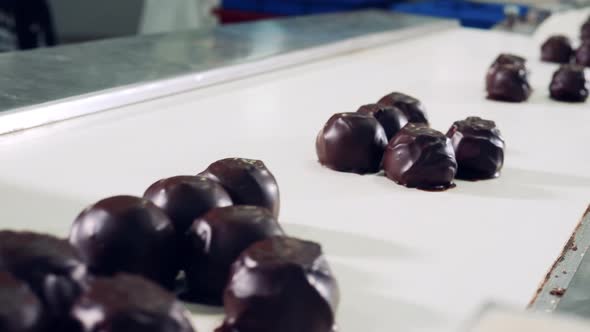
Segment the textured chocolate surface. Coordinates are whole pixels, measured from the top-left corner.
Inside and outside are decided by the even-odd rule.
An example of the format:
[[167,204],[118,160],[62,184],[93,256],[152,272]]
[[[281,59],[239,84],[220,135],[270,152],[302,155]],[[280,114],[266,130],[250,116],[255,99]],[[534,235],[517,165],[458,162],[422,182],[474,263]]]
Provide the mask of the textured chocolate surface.
[[458,169],[456,177],[460,179],[473,180],[490,179],[498,176],[503,165],[505,144],[500,132],[493,121],[485,120],[478,117],[468,117],[467,119],[455,122],[448,131],[447,135],[451,140],[455,153]]
[[190,227],[194,220],[216,207],[223,207],[232,205],[232,201],[229,195],[221,185],[210,179],[199,176],[177,176],[160,180],[151,185],[144,194],[144,198],[149,200],[165,212],[172,222],[177,233],[182,234]]
[[407,116],[408,122],[413,123],[423,123],[428,125],[428,121],[425,109],[422,103],[417,99],[411,96],[398,92],[393,92],[381,98],[378,102],[382,104],[398,108]]
[[522,102],[527,100],[531,93],[531,88],[528,81],[526,68],[519,64],[505,64],[493,66],[489,69],[486,80],[487,84],[487,90],[488,98],[494,100],[510,102]]
[[167,287],[171,287],[179,269],[175,231],[171,221],[161,210],[148,200],[142,198],[130,196],[117,196],[104,199],[87,208],[77,217],[72,226],[70,234],[70,243],[79,250],[82,257],[88,265],[92,272],[101,275],[112,275],[119,272],[125,272],[142,275]]
[[526,74],[526,59],[523,57],[514,54],[504,53],[498,56],[492,63],[489,68],[486,75],[486,87],[490,85],[494,79],[494,77],[497,67],[505,65],[511,65],[518,66],[525,70]]
[[541,48],[541,59],[548,62],[561,63],[565,64],[571,62],[574,52],[570,39],[568,37],[561,35],[556,35],[548,38],[543,44]]
[[580,31],[581,34],[580,35],[581,39],[584,41],[590,40],[590,19],[589,19],[581,26]]
[[51,326],[61,324],[73,300],[79,293],[87,274],[86,267],[82,262],[77,252],[67,241],[52,236],[28,232],[0,231],[0,271],[5,271],[10,273],[15,277],[27,283],[31,290],[36,294],[43,304],[45,318]]
[[280,211],[280,197],[278,184],[274,176],[262,161],[242,158],[226,158],[213,163],[204,171],[200,174],[217,182],[228,192],[235,205],[251,205],[260,206],[269,209],[277,218]]
[[0,271],[0,331],[5,332],[43,332],[42,326],[43,311],[41,302],[25,282],[17,279],[9,273]]
[[588,96],[588,89],[583,67],[575,65],[563,65],[554,74],[549,89],[551,98],[556,100],[568,102],[585,102]]
[[334,325],[334,316],[339,300],[338,286],[322,253],[321,247],[316,243],[285,237],[274,237],[256,243],[243,252],[233,265],[229,284],[225,291],[224,302],[226,317],[224,324],[218,331],[262,332],[331,332]]
[[190,299],[205,303],[218,305],[222,303],[223,290],[227,284],[231,265],[243,251],[255,242],[266,239],[272,236],[285,234],[277,221],[269,210],[255,206],[230,206],[221,208],[215,208],[194,222],[185,236],[185,249],[183,253],[186,257],[185,270]]
[[388,141],[404,126],[408,123],[408,119],[406,116],[399,108],[382,104],[368,104],[360,107],[357,111],[359,113],[372,116],[376,118],[379,123],[381,124],[385,131]]
[[357,113],[337,113],[332,116],[324,126],[318,135],[316,141],[316,150],[319,161],[322,165],[337,171],[357,173],[359,174],[374,173],[378,172],[380,168],[383,152],[388,140],[384,129],[373,116]]
[[130,332],[134,331],[143,332],[190,332],[194,331],[188,320],[188,313],[172,294],[149,281],[138,276],[120,274],[112,278],[97,278],[91,281],[82,295],[78,298],[71,311],[72,316],[81,328],[81,332]]
[[589,67],[590,67],[590,39],[585,41],[579,46],[579,47],[576,52],[575,58],[577,64],[582,66]]
[[408,187],[429,190],[443,190],[452,187],[457,168],[454,151],[449,139],[443,134],[433,129],[424,126],[408,124],[390,141],[386,149],[383,160],[383,166],[386,176],[397,183]]

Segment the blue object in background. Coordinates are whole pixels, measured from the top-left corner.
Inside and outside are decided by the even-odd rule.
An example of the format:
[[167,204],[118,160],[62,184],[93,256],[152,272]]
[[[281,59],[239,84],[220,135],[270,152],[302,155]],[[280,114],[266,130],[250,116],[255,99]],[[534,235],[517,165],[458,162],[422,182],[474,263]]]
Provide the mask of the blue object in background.
[[355,10],[369,8],[388,8],[391,4],[392,0],[222,0],[222,8],[225,9],[268,14],[286,16],[311,14]]
[[[507,5],[495,3],[482,3],[458,0],[427,0],[416,2],[407,2],[393,4],[390,8],[395,11],[404,13],[458,19],[463,26],[488,29],[501,22],[506,18],[505,9]],[[518,8],[518,16],[525,16],[528,10],[527,6],[518,5],[514,8]]]

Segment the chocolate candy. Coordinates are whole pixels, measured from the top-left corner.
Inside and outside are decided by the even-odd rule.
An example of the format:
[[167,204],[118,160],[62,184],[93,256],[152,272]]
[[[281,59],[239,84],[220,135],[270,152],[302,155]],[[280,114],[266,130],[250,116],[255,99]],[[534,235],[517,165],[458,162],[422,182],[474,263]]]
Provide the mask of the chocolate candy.
[[408,122],[413,123],[423,123],[428,125],[428,121],[425,109],[421,102],[417,99],[411,96],[398,92],[393,92],[381,98],[378,102],[382,104],[398,108],[406,115]]
[[569,102],[585,102],[588,96],[588,90],[583,67],[572,65],[563,65],[554,73],[552,81],[550,85],[550,95],[552,99]]
[[179,264],[176,259],[177,246],[175,242],[175,233],[173,225],[167,216],[161,210],[148,200],[131,196],[116,196],[102,200],[87,208],[77,217],[73,224],[70,235],[70,241],[80,252],[82,257],[87,263],[93,272],[100,275],[112,275],[118,272],[126,272],[142,275],[167,287],[171,287],[178,272]]
[[330,118],[318,135],[316,141],[316,150],[319,161],[321,164],[336,171],[358,173],[358,174],[375,173],[379,171],[384,149],[388,142],[385,130],[373,116],[357,113],[337,113]]
[[588,40],[583,42],[577,50],[576,53],[576,63],[581,66],[590,67],[590,40]]
[[512,54],[505,53],[499,55],[490,66],[486,76],[486,86],[490,86],[494,79],[495,73],[498,67],[505,65],[511,65],[520,66],[526,72],[526,59],[520,56]]
[[199,176],[176,176],[155,182],[144,192],[144,197],[152,202],[166,213],[172,222],[177,233],[182,234],[190,227],[194,220],[216,207],[223,207],[232,205],[232,201],[229,195],[221,185],[210,179]]
[[0,271],[0,331],[5,332],[42,332],[42,316],[43,309],[40,301],[31,290],[27,284],[13,277],[10,273]]
[[278,185],[272,173],[266,167],[262,161],[242,158],[227,158],[212,163],[205,171],[200,174],[217,182],[228,192],[235,205],[252,205],[264,207],[270,210],[275,216],[279,216],[280,204],[280,198]]
[[360,107],[357,111],[359,113],[372,116],[376,118],[379,123],[381,124],[385,131],[388,141],[404,126],[408,123],[408,119],[403,112],[399,109],[395,107],[382,104],[368,104]]
[[286,237],[274,237],[255,243],[243,252],[233,265],[229,283],[225,291],[224,302],[226,317],[224,324],[218,331],[262,332],[331,332],[334,324],[334,318],[339,298],[338,286],[322,253],[321,246],[315,243]]
[[194,331],[188,320],[188,313],[176,299],[173,294],[169,293],[156,285],[138,276],[120,274],[112,278],[97,278],[91,281],[85,291],[76,302],[71,311],[72,315],[77,322],[82,332],[129,332],[134,331],[157,332],[190,332]]
[[253,206],[231,206],[213,209],[199,219],[195,221],[187,233],[184,254],[187,256],[185,270],[188,288],[192,299],[210,304],[222,304],[223,289],[227,283],[231,265],[240,254],[244,250],[257,241],[263,240],[275,235],[284,235],[283,231],[270,211],[264,208]]
[[447,135],[451,140],[455,153],[458,169],[456,177],[460,179],[473,180],[488,179],[497,177],[503,165],[505,144],[500,132],[493,121],[485,120],[478,117],[468,117],[467,119],[455,122],[448,131]]
[[494,66],[488,71],[487,82],[487,88],[488,98],[494,100],[510,102],[522,102],[528,99],[531,93],[531,88],[528,82],[526,70],[522,65],[516,64],[505,64]]
[[72,302],[78,295],[86,277],[86,267],[82,262],[76,250],[66,241],[52,236],[28,232],[0,231],[0,271],[9,272],[15,277],[27,283],[32,291],[36,294],[43,304],[46,317],[51,323],[60,324],[70,307]]
[[442,190],[452,187],[457,168],[454,151],[449,139],[443,134],[433,129],[423,126],[408,124],[390,141],[386,149],[383,160],[383,165],[386,176],[397,183],[409,187],[430,190]]
[[559,63],[569,63],[574,53],[571,43],[568,37],[561,35],[556,35],[549,38],[544,42],[541,48],[541,58],[543,61]]

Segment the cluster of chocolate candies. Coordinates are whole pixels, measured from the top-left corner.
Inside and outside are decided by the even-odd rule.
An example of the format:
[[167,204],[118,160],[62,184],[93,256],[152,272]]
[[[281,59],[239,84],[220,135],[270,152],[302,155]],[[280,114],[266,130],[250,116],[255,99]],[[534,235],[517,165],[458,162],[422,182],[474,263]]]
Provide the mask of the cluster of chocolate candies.
[[83,210],[74,221],[68,240],[40,234],[5,231],[0,232],[0,325],[2,332],[120,332],[139,331],[162,332],[193,332],[187,312],[171,291],[177,291],[187,300],[206,304],[225,305],[226,319],[218,331],[263,332],[290,331],[331,332],[334,327],[339,295],[337,284],[318,244],[286,236],[277,220],[279,212],[279,192],[276,180],[261,161],[236,158],[218,160],[197,176],[178,176],[158,181],[145,190],[144,197],[118,196],[103,199]]
[[471,180],[487,179],[497,177],[503,165],[504,155],[504,142],[494,122],[471,116],[465,120],[455,122],[446,135],[429,127],[425,111],[421,102],[415,98],[398,92],[385,95],[377,104],[364,105],[355,113],[338,113],[333,115],[318,134],[316,141],[316,149],[319,161],[322,165],[337,171],[362,174],[376,173],[383,169],[386,176],[395,182],[406,187],[430,190],[443,190],[453,186],[453,179],[457,178]]
[[[486,87],[489,99],[512,102],[522,102],[528,99],[531,93],[531,89],[527,79],[528,71],[526,68],[526,60],[522,57],[511,54],[500,54],[489,68],[486,78]],[[586,79],[584,73],[584,67],[574,64],[565,63],[561,65],[559,69],[554,73],[549,87],[550,97],[555,100],[567,102],[584,102],[588,96],[588,91]],[[565,49],[560,51],[556,50],[558,44],[565,43],[564,36],[551,37],[544,45],[542,53],[543,60],[551,59],[555,62],[561,62],[559,54],[566,53]],[[565,44],[560,46],[565,48]]]
[[558,70],[554,73],[549,89],[551,98],[559,101],[572,102],[585,102],[588,96],[588,89],[584,71],[584,67],[590,66],[590,20],[582,28],[582,35],[583,41],[580,47],[575,51],[569,38],[565,36],[559,35],[549,37],[543,44],[541,48],[541,59],[544,61],[562,64]]

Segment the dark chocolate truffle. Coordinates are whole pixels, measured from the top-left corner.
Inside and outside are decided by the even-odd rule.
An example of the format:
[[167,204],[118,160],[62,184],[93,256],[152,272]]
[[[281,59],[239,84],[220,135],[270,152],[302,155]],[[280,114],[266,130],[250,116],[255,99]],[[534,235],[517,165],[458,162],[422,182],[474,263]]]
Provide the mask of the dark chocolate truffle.
[[494,79],[494,77],[497,67],[505,65],[509,65],[520,66],[526,72],[526,59],[520,56],[512,54],[505,53],[499,55],[490,66],[487,73],[486,78],[486,86],[489,86]]
[[235,205],[251,205],[260,206],[268,209],[278,218],[280,207],[280,198],[278,185],[275,178],[262,161],[242,158],[227,158],[212,163],[205,171],[200,174],[217,182],[228,192]]
[[421,102],[417,99],[411,96],[398,92],[393,92],[381,98],[378,102],[379,103],[398,108],[406,115],[408,122],[413,123],[423,123],[428,125],[428,121],[425,109]]
[[587,40],[582,43],[579,47],[576,52],[576,63],[581,66],[590,67],[590,40]]
[[16,279],[10,273],[0,271],[0,331],[5,332],[42,332],[42,304],[26,283]]
[[550,97],[556,100],[570,102],[585,102],[588,96],[588,90],[583,67],[575,65],[563,65],[554,73],[552,81],[550,85]]
[[138,276],[120,274],[112,278],[97,278],[91,281],[85,291],[76,302],[71,311],[71,315],[78,323],[82,332],[129,332],[133,331],[152,332],[194,332],[188,318],[188,313],[172,294],[152,283]]
[[447,135],[451,140],[455,153],[458,169],[456,177],[460,179],[473,180],[488,179],[497,177],[503,165],[505,144],[500,132],[493,121],[485,120],[478,117],[468,117],[467,119],[455,122],[449,130]]
[[549,62],[561,63],[565,64],[570,62],[574,53],[571,43],[570,39],[568,37],[561,35],[552,36],[545,41],[542,46],[541,51],[541,60]]
[[232,205],[232,201],[229,195],[221,185],[210,179],[200,176],[176,176],[169,178],[157,181],[148,188],[144,194],[144,197],[152,202],[166,213],[174,225],[175,229],[178,234],[183,234],[190,227],[194,220],[216,207],[223,207]]
[[78,295],[87,276],[86,266],[82,262],[77,251],[67,241],[48,235],[26,232],[0,231],[0,271],[8,271],[15,277],[27,283],[31,289],[38,297],[44,306],[44,313],[52,323],[61,324],[63,319],[72,303]]
[[87,208],[77,217],[73,224],[70,235],[70,241],[80,252],[82,257],[94,273],[101,275],[112,275],[119,272],[125,272],[142,275],[167,287],[171,287],[179,270],[179,264],[176,258],[177,247],[174,228],[170,220],[161,210],[148,200],[131,196],[116,196],[102,200]]
[[375,173],[379,171],[384,149],[388,142],[385,130],[373,116],[357,113],[337,113],[330,118],[318,135],[316,141],[316,150],[319,161],[321,164],[336,171],[358,173],[358,174]]
[[590,20],[589,18],[581,27],[581,33],[580,38],[581,36],[582,41],[586,41],[590,40]]
[[315,243],[286,237],[275,237],[256,243],[243,252],[233,265],[229,283],[225,291],[224,302],[226,317],[223,327],[218,331],[263,332],[328,332],[332,331],[339,298],[338,286],[322,253],[321,246]]
[[494,100],[510,102],[522,102],[527,100],[531,93],[531,88],[528,81],[526,69],[520,65],[514,65],[507,64],[503,65],[499,65],[491,68],[488,73],[487,88],[488,98]]
[[187,233],[186,238],[186,246],[184,251],[187,256],[185,270],[188,288],[190,295],[199,301],[211,304],[222,304],[223,289],[227,283],[231,265],[243,251],[255,242],[266,239],[272,236],[284,234],[277,221],[269,210],[259,206],[232,206],[213,209],[199,219],[195,221]]
[[385,131],[388,141],[404,126],[408,123],[408,119],[403,112],[399,109],[395,107],[382,104],[368,104],[360,107],[357,111],[359,113],[372,116],[376,118],[379,123],[381,124]]
[[448,137],[433,129],[423,126],[408,124],[389,142],[384,155],[383,166],[386,176],[397,183],[409,187],[430,190],[443,190],[453,186],[453,182],[457,169],[454,150]]

